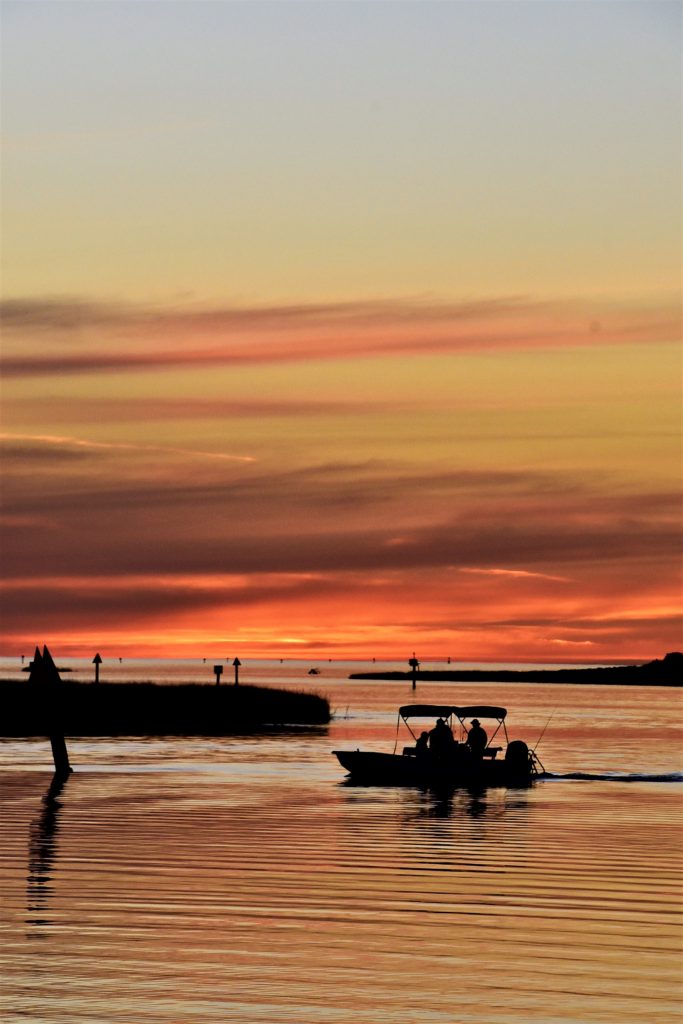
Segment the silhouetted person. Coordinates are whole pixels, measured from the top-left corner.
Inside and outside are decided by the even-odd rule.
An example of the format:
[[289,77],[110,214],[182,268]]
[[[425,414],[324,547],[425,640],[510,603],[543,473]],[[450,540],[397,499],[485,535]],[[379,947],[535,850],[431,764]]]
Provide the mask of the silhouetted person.
[[418,758],[422,758],[426,756],[429,750],[429,733],[423,731],[416,742],[416,755]]
[[429,745],[430,749],[434,754],[439,755],[447,753],[453,744],[453,735],[451,730],[443,719],[439,718],[436,723],[434,728],[429,732]]
[[488,736],[486,732],[481,726],[477,719],[473,719],[467,738],[467,744],[470,750],[475,757],[482,757],[487,745]]

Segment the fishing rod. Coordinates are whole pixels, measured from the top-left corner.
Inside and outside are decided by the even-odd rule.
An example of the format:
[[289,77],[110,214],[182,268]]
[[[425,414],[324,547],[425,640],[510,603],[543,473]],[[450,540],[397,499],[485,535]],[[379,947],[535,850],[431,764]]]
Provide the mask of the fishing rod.
[[545,769],[540,759],[536,753],[536,751],[557,709],[557,707],[553,709],[553,710],[544,726],[542,731],[531,752],[533,758],[537,760],[545,774]]
[[537,741],[532,750],[534,754],[543,737],[547,728],[557,709],[556,707],[551,713]]

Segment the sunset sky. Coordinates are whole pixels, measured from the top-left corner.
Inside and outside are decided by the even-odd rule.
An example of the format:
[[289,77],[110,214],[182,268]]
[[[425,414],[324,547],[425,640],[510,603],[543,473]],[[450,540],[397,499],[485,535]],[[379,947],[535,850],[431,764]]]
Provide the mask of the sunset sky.
[[2,6],[2,374],[3,578],[1,654],[18,656],[45,642],[59,654],[405,658],[541,662],[648,660],[681,648],[681,8],[677,2],[177,2],[4,2]]

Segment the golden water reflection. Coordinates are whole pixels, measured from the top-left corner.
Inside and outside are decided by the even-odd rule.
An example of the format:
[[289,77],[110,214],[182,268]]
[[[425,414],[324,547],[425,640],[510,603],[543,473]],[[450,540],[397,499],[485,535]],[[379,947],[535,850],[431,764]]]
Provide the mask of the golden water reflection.
[[[519,1024],[678,1024],[683,1003],[680,822],[680,694],[592,687],[487,686],[485,701],[513,706],[511,729],[536,738],[557,705],[543,742],[543,762],[559,775],[581,771],[590,779],[548,779],[529,789],[438,794],[347,785],[330,750],[350,744],[390,750],[395,736],[395,709],[407,696],[400,687],[361,689],[345,680],[326,682],[336,706],[352,710],[323,729],[283,732],[266,736],[72,741],[69,749],[77,771],[58,792],[45,772],[46,742],[13,740],[0,744],[0,917],[3,1024],[353,1024]],[[421,696],[438,703],[454,691],[437,686]],[[461,704],[481,692],[457,693]]]
[[[677,836],[679,798],[676,786],[551,783],[526,791],[457,792],[444,800],[418,791],[364,789],[334,784],[323,789],[275,773],[245,787],[228,776],[207,773],[101,771],[73,776],[61,792],[45,792],[44,777],[27,775],[10,793],[8,829],[14,839],[3,853],[3,924],[9,1021],[190,1022],[450,1021],[629,1022],[677,1020],[680,991],[680,928],[675,900],[681,878]],[[27,863],[30,929],[25,927]],[[17,841],[22,822],[28,847]],[[12,885],[23,874],[23,893]]]

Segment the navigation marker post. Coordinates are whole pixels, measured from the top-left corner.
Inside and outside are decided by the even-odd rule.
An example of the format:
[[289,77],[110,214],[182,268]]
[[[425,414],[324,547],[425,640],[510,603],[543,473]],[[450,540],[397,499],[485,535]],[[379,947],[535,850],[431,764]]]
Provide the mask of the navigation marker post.
[[415,690],[416,688],[417,676],[417,672],[419,668],[419,660],[415,657],[415,653],[413,651],[413,657],[409,661],[409,665],[412,670],[412,689]]
[[92,663],[95,665],[95,684],[99,684],[99,670],[102,659],[98,651],[95,656]]
[[216,676],[216,686],[220,685],[220,679],[223,672],[223,668],[222,664],[218,664],[214,666],[213,670]]
[[233,662],[233,664],[235,671],[235,680],[234,685],[237,686],[239,685],[239,668],[241,664],[240,660],[236,657]]
[[61,680],[58,670],[47,647],[44,646],[42,655],[37,646],[31,663],[28,684],[36,688],[40,717],[44,719],[49,735],[55,769],[55,776],[63,778],[72,772],[65,741],[60,702]]

